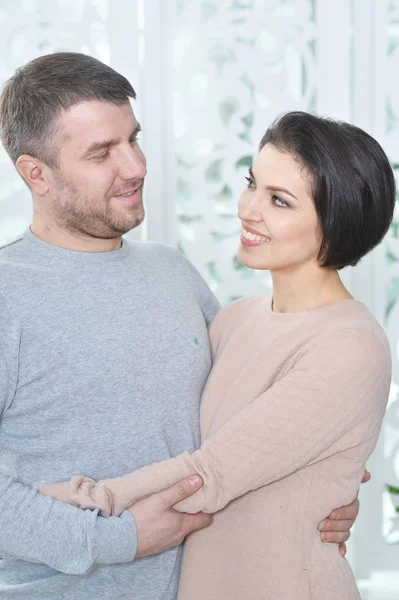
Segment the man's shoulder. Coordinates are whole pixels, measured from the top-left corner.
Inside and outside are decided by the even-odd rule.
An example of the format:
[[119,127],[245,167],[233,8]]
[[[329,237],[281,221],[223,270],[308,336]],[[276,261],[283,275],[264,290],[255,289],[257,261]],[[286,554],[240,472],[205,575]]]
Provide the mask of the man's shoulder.
[[8,243],[0,245],[0,261],[5,261],[9,258],[12,258],[18,255],[23,245],[23,236],[19,236]]
[[21,271],[21,267],[24,263],[24,238],[21,236],[1,246],[0,247],[0,288],[2,282],[4,283],[7,279],[8,274],[12,275],[13,273]]
[[0,247],[0,296],[3,301],[9,296],[12,301],[17,293],[23,288],[34,274],[30,264],[31,263],[24,239],[24,236],[20,236]]

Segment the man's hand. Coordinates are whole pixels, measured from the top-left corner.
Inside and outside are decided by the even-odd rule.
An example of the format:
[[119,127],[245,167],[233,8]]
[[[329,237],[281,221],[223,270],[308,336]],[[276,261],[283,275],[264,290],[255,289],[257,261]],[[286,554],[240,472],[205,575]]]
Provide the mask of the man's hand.
[[136,558],[160,553],[170,548],[180,545],[185,537],[191,532],[208,526],[212,520],[212,515],[201,513],[193,514],[179,513],[173,509],[174,505],[192,495],[201,488],[203,483],[200,476],[195,475],[186,478],[165,491],[154,494],[137,502],[127,509],[134,518],[136,523],[138,540]]
[[[359,500],[356,498],[350,505],[333,510],[328,517],[319,523],[318,528],[321,533],[321,537],[322,541],[332,543],[338,543],[340,554],[344,557],[346,553],[346,546],[345,542],[350,538],[350,531],[358,515],[359,509]],[[366,469],[362,482],[365,483],[369,481],[371,477],[370,473]]]

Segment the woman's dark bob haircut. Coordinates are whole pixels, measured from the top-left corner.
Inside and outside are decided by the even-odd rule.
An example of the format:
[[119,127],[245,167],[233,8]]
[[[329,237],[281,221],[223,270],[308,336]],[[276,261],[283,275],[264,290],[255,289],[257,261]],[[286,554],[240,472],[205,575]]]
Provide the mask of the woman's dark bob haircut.
[[276,119],[264,135],[259,146],[259,152],[268,142],[279,150],[291,153],[305,171],[309,172],[313,180],[312,193],[322,235],[322,240],[318,258],[321,266],[337,269],[356,265],[360,259],[381,242],[389,227],[393,216],[395,201],[395,179],[387,156],[377,141],[361,129],[347,123],[319,117],[303,112],[289,112]]

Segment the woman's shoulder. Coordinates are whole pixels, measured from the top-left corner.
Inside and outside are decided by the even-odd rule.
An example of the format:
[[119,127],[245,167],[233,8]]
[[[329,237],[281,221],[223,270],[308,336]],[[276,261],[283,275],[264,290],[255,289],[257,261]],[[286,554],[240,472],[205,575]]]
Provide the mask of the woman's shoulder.
[[337,304],[324,307],[325,310],[316,311],[311,318],[304,321],[302,332],[302,343],[298,355],[299,361],[306,363],[313,369],[321,370],[327,369],[335,373],[339,379],[343,371],[362,373],[366,376],[380,378],[384,372],[388,379],[391,367],[391,356],[390,347],[386,334],[376,319],[363,303],[352,300],[348,300]]
[[367,347],[376,345],[379,350],[382,344],[388,354],[390,354],[390,349],[389,342],[384,330],[368,308],[361,302],[351,299],[343,301],[324,307],[324,314],[322,310],[315,317],[315,325],[322,337],[337,337],[347,341],[351,340],[355,346],[363,342]]

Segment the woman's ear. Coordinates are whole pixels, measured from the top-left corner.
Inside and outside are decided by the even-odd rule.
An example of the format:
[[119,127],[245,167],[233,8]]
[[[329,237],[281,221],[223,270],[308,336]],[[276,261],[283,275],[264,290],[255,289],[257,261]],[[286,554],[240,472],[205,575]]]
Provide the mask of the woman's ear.
[[38,159],[29,155],[21,155],[17,160],[15,165],[18,172],[27,184],[31,191],[36,194],[42,196],[46,195],[49,189],[47,178],[45,171],[46,165]]

